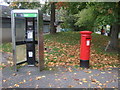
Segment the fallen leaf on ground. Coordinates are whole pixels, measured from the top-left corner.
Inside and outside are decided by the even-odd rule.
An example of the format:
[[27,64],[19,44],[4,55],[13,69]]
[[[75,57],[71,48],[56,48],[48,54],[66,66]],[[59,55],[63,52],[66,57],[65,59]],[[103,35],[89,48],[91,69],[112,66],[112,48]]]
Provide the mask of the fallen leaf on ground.
[[109,83],[109,81],[106,81],[106,83]]
[[84,78],[82,80],[84,81],[88,79]]
[[32,81],[32,78],[30,78],[29,81]]
[[67,80],[66,76],[65,78],[62,79]]
[[56,81],[60,81],[60,79],[55,79]]
[[88,82],[86,78],[83,78],[82,81],[86,83]]
[[58,87],[56,88],[60,88],[62,87]]
[[19,85],[17,84],[13,85],[16,87],[19,87]]
[[99,88],[103,88],[101,86],[97,86]]
[[42,76],[42,78],[45,78],[47,76]]
[[81,79],[74,79],[75,81],[79,81]]
[[27,80],[23,80],[24,84],[26,81]]
[[9,86],[9,88],[14,88],[11,86]]
[[107,73],[111,73],[113,72],[109,72]]
[[18,74],[14,73],[13,72],[13,76],[16,76]]
[[30,75],[31,75],[31,71],[28,71],[27,74]]
[[89,81],[84,80],[83,82],[87,83]]
[[99,76],[101,74],[95,74],[95,76]]
[[43,77],[40,76],[35,78],[37,79],[35,80],[39,80]]
[[75,76],[77,73],[74,73]]
[[102,85],[102,83],[98,83],[98,85]]
[[54,74],[56,76],[59,74]]
[[23,84],[23,82],[18,82],[21,84]]
[[36,88],[40,87],[38,86],[40,85],[36,85]]
[[97,84],[95,82],[91,82],[91,84]]
[[84,83],[80,82],[78,84],[82,85]]
[[105,74],[105,72],[100,72],[103,74]]
[[68,85],[69,88],[75,87],[72,85]]
[[90,74],[91,73],[93,72],[91,71],[83,71]]
[[52,85],[50,84],[47,86],[52,87]]
[[101,82],[96,80],[96,83],[100,83]]
[[69,72],[73,72],[72,68],[69,67],[68,70]]
[[98,80],[94,79],[91,79],[92,82],[96,82]]
[[8,80],[3,80],[3,82],[6,82]]
[[100,77],[103,79],[104,79],[104,77]]
[[62,72],[63,75],[65,72]]

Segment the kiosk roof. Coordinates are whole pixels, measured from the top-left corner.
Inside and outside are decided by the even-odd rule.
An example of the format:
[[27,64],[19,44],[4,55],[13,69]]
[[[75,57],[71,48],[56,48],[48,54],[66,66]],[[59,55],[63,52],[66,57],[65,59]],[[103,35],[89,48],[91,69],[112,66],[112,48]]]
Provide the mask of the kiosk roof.
[[38,10],[36,8],[35,10],[31,9],[16,9],[11,11],[13,12],[11,13],[38,13]]

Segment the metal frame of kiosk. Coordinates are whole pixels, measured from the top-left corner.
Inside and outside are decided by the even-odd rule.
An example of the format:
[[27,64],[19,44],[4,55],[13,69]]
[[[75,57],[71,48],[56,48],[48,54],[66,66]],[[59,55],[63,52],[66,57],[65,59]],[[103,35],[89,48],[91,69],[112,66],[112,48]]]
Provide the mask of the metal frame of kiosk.
[[[44,69],[44,52],[43,37],[43,19],[42,14],[39,10],[23,9],[15,9],[17,10],[12,10],[11,13],[11,24],[12,34],[12,38],[13,54],[13,61],[14,65],[13,66],[15,71],[18,71],[17,66],[18,65],[22,64],[27,62],[28,64],[28,66],[35,66],[36,64],[37,63],[38,63],[38,66],[40,71]],[[25,20],[25,40],[23,41],[16,41],[16,25],[15,20],[18,18],[24,18]],[[19,62],[17,62],[16,46],[17,45],[24,45],[22,44],[26,44],[26,60]],[[35,44],[38,44],[38,50],[39,60],[37,61],[36,59],[35,48]],[[37,30],[35,33],[35,25],[36,23],[35,23],[37,20]],[[36,41],[35,37],[36,35],[37,39]],[[37,31],[37,35],[36,33]]]

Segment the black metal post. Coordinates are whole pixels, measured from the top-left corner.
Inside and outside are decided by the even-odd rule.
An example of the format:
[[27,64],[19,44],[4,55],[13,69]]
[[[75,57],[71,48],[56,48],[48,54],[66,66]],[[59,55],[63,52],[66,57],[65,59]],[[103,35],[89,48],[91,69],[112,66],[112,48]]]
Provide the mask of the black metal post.
[[34,66],[35,64],[35,58],[36,60],[35,55],[35,22],[34,18],[26,18],[26,54],[27,62],[29,66]]

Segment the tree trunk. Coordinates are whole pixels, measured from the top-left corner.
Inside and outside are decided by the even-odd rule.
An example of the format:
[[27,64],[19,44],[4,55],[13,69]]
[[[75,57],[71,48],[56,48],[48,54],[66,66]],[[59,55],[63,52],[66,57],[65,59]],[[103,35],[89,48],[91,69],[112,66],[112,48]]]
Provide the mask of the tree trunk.
[[118,36],[120,31],[119,26],[120,25],[112,25],[111,30],[110,44],[108,48],[108,50],[117,50],[118,52]]
[[56,33],[56,29],[54,23],[55,25],[55,2],[51,3],[51,14],[50,27],[50,32],[51,34],[55,34]]
[[112,31],[110,26],[110,33],[109,31],[108,36],[111,36],[111,31]]

